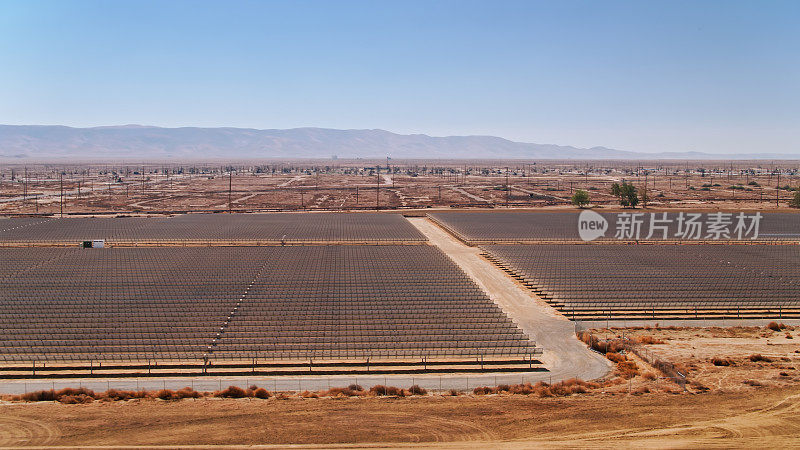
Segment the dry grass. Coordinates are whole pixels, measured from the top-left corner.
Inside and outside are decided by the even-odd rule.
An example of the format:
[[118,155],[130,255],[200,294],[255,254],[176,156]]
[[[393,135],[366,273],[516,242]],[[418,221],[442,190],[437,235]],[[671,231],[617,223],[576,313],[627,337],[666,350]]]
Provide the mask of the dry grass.
[[764,362],[769,363],[773,362],[773,359],[769,357],[761,355],[762,354],[751,354],[748,359],[752,362]]
[[731,359],[729,358],[716,357],[712,358],[711,363],[715,366],[730,366],[735,365],[735,362]]

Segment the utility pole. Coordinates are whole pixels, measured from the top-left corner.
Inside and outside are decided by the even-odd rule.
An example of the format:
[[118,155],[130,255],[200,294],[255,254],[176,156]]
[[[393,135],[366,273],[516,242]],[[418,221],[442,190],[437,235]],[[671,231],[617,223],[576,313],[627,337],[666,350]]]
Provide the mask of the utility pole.
[[356,206],[358,206],[359,198],[359,189],[357,184],[356,186],[355,196],[355,200]]
[[376,210],[379,210],[379,199],[380,181],[380,177],[379,166],[380,165],[376,164]]
[[60,173],[60,217],[64,218],[63,217],[63,173]]
[[776,194],[776,207],[779,207],[779,202],[780,182],[780,172],[778,169],[777,175]]
[[229,187],[228,200],[229,214],[232,213],[232,198],[231,200],[232,194],[232,170],[230,170],[229,173]]
[[507,209],[509,206],[509,196],[510,192],[509,179],[509,169],[510,168],[506,167],[506,205]]

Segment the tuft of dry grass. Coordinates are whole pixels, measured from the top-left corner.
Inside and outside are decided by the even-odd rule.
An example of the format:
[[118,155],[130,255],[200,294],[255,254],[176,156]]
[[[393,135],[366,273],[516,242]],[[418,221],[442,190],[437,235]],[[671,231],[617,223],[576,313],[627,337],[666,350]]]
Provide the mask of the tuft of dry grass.
[[711,363],[715,366],[731,366],[735,365],[735,363],[732,359],[719,357],[715,357],[711,359]]
[[773,362],[773,359],[766,356],[764,356],[760,354],[753,354],[749,356],[749,360],[752,362],[765,362],[769,363]]
[[315,392],[312,392],[307,390],[302,392],[298,395],[302,398],[319,398],[319,394]]

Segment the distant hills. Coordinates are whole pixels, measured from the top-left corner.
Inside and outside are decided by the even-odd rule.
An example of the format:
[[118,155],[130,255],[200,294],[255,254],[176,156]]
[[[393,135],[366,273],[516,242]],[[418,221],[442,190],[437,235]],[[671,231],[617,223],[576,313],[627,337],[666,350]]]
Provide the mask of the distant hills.
[[793,159],[799,155],[758,154],[723,155],[694,152],[659,153],[642,153],[618,150],[602,147],[583,148],[545,144],[523,143],[492,136],[460,136],[434,137],[421,134],[403,135],[381,130],[346,130],[314,128],[277,129],[213,128],[167,128],[133,125],[81,128],[33,125],[0,125],[0,159],[118,159],[141,160],[180,159],[266,159],[331,158],[335,156],[341,159],[370,158],[417,159],[730,159]]

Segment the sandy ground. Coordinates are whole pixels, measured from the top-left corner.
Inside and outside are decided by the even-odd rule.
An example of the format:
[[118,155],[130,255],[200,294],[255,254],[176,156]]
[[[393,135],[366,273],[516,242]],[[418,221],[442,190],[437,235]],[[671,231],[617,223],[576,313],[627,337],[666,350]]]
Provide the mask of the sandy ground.
[[227,400],[207,399],[174,401],[148,400],[80,405],[63,405],[55,403],[0,405],[0,445],[98,446],[255,445],[315,444],[325,446],[340,444],[360,445],[471,447],[497,446],[518,448],[535,446],[601,448],[610,446],[687,447],[795,447],[800,439],[800,386],[786,389],[759,388],[733,393],[627,395],[600,394],[559,399],[501,395],[479,396],[404,398],[249,400]]
[[[753,381],[768,386],[790,387],[800,385],[800,328],[773,331],[765,327],[712,327],[708,328],[686,328],[651,330],[643,329],[624,329],[626,337],[633,338],[640,336],[656,336],[661,343],[643,345],[650,351],[684,369],[694,388],[705,388],[720,392],[749,390]],[[599,336],[622,336],[623,329],[599,329],[593,331]],[[770,361],[751,361],[751,355],[762,355]],[[727,361],[730,365],[722,366],[713,364],[714,358]]]

